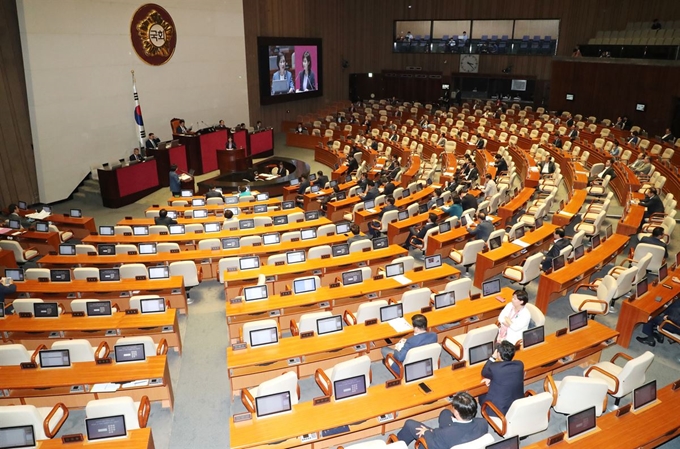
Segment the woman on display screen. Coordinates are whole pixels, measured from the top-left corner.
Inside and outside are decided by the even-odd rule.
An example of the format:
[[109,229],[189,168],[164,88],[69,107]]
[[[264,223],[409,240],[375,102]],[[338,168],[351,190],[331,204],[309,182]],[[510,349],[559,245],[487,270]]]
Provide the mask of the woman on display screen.
[[311,56],[309,51],[305,51],[302,58],[302,62],[303,70],[299,73],[298,78],[299,90],[300,92],[316,90],[317,89],[316,84],[315,75],[312,69],[312,65]]
[[[287,93],[294,93],[295,89],[293,81],[291,72],[286,69],[286,58],[283,53],[279,53],[278,57],[277,62],[279,69],[278,71],[274,73],[272,83],[272,95],[276,94]],[[283,84],[275,82],[283,80],[287,81],[285,89],[281,89],[277,88],[277,84]]]

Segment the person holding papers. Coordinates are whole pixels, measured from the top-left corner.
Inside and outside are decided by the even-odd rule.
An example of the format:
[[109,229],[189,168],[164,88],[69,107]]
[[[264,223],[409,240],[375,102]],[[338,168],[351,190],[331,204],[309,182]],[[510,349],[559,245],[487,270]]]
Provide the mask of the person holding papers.
[[529,311],[525,306],[528,301],[528,293],[524,290],[518,290],[513,293],[511,302],[504,307],[499,316],[498,321],[500,322],[499,331],[497,342],[509,341],[513,346],[522,338],[523,332],[528,329],[531,319],[531,315]]
[[169,179],[169,186],[172,193],[174,197],[179,197],[181,192],[181,184],[179,176],[177,173],[177,165],[174,164],[170,166]]
[[[432,332],[428,332],[428,326],[427,317],[421,314],[415,314],[412,318],[413,336],[407,339],[403,338],[392,347],[386,346],[381,349],[382,354],[384,359],[388,354],[392,354],[397,361],[403,363],[409,350],[421,346],[437,342],[437,335]],[[392,369],[399,374],[399,367],[393,364]]]

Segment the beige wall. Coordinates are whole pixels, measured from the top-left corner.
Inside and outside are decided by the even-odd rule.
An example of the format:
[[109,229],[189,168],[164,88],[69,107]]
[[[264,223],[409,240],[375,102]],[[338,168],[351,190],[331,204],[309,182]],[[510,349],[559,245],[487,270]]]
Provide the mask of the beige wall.
[[176,25],[178,40],[174,55],[167,64],[156,67],[147,65],[134,53],[129,36],[130,21],[135,11],[144,2],[120,0],[77,0],[65,1],[17,0],[18,11],[40,200],[50,202],[67,198],[94,166],[128,156],[138,141],[133,115],[134,106],[130,71],[134,69],[146,129],[164,140],[171,139],[170,118],[183,117],[189,123],[201,121],[211,124],[223,119],[228,123],[247,122],[249,113],[246,74],[243,4],[241,0],[202,0],[198,2],[167,0],[162,5],[171,15]]

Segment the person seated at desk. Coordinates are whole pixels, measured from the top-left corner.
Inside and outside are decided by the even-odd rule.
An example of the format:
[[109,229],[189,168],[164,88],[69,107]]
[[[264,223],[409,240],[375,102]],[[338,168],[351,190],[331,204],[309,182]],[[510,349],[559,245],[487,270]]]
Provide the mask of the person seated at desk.
[[476,148],[481,150],[484,149],[485,145],[486,145],[486,141],[480,133],[477,134],[478,139],[476,144]]
[[338,193],[340,193],[340,188],[337,184],[332,188],[333,192],[331,194],[322,196],[317,200],[320,204],[320,209],[325,213],[327,210],[327,203],[337,200]]
[[[290,93],[295,93],[295,88],[291,72],[286,69],[287,64],[285,54],[283,53],[279,53],[277,59],[277,63],[279,70],[274,73],[272,80],[272,88],[271,95]],[[284,88],[279,88],[276,83],[278,81],[285,81],[285,83],[278,83],[280,84],[284,84]]]
[[361,126],[365,126],[368,129],[370,129],[371,124],[370,120],[367,116],[363,122],[362,121]]
[[243,185],[239,186],[239,192],[238,196],[241,197],[251,195],[250,188],[246,185]]
[[219,120],[218,125],[215,127],[218,129],[226,129],[226,124],[225,126],[224,120]]
[[459,183],[465,184],[469,186],[478,179],[479,173],[477,167],[471,162],[467,171],[461,175],[459,179]]
[[25,228],[29,221],[21,217],[17,212],[19,207],[13,203],[8,206],[8,214],[7,219],[4,226],[8,226],[10,220],[15,220],[19,221],[21,228]]
[[179,176],[177,172],[177,165],[173,164],[170,166],[169,177],[169,187],[173,196],[175,197],[179,197],[181,192],[181,184]]
[[494,165],[496,168],[496,180],[502,173],[506,173],[508,170],[508,165],[506,160],[498,153],[496,153],[494,157],[495,159]]
[[253,128],[255,132],[264,130],[265,129],[263,126],[261,121],[259,120],[258,120]]
[[317,173],[317,177],[315,181],[312,182],[312,185],[317,185],[322,189],[324,189],[326,185],[329,181],[329,178],[323,174],[323,171],[319,170]]
[[[565,123],[565,124],[567,127],[571,127],[575,125],[575,122],[572,116],[569,114],[567,119]],[[558,123],[559,125],[559,122]]]
[[542,175],[549,175],[554,174],[556,166],[555,168],[554,158],[550,156],[547,157],[547,158],[542,161],[538,164],[539,168],[539,173]]
[[566,247],[571,245],[571,242],[565,238],[565,232],[564,228],[559,228],[555,229],[553,236],[554,238],[554,242],[550,249],[545,253],[545,257],[541,264],[541,270],[546,271],[552,268],[552,262],[555,257],[559,256],[560,252]]
[[640,201],[639,204],[647,208],[643,216],[643,221],[647,220],[652,214],[659,213],[664,213],[665,209],[662,200],[659,198],[657,189],[653,187],[648,189],[645,193],[645,199]]
[[278,170],[277,175],[281,177],[284,177],[288,175],[290,173],[289,172],[282,161],[281,160],[278,164]]
[[436,203],[438,198],[442,195],[443,191],[441,188],[437,188],[434,192],[434,193],[432,197],[427,203],[427,210],[431,209],[436,208]]
[[579,133],[578,129],[574,123],[571,127],[571,129],[568,134],[567,137],[572,141],[576,140],[579,137]]
[[162,208],[159,212],[159,216],[154,218],[154,224],[157,225],[163,225],[167,226],[177,224],[177,222],[175,219],[168,217],[168,213],[166,209]]
[[140,152],[139,148],[134,148],[133,153],[134,154],[130,155],[129,160],[132,162],[142,162],[144,161],[144,157],[140,154]]
[[674,301],[665,311],[647,322],[642,327],[642,331],[645,337],[640,336],[636,337],[636,340],[644,344],[654,347],[656,345],[655,338],[661,345],[664,341],[664,336],[656,330],[657,328],[662,322],[667,320],[672,322],[674,324],[665,324],[662,329],[671,333],[680,334],[680,301]]
[[551,143],[555,148],[560,149],[563,147],[563,143],[562,140],[558,134],[555,134],[552,142]]
[[[482,382],[488,386],[488,393],[480,396],[478,402],[482,405],[487,402],[491,402],[501,413],[506,414],[514,401],[524,397],[524,365],[522,361],[513,361],[516,350],[515,345],[506,340],[500,342],[493,354],[487,361],[482,370]],[[490,416],[496,416],[495,412],[491,409],[489,409]]]
[[185,122],[182,118],[179,122],[179,124],[175,131],[177,135],[178,134],[187,134],[191,132],[192,127],[186,128],[185,123]]
[[226,150],[232,150],[237,149],[237,147],[233,139],[233,136],[231,135],[230,134],[226,143]]
[[652,168],[652,165],[650,156],[645,156],[641,165],[640,164],[637,168],[633,168],[633,170],[637,175],[641,174],[645,175],[649,175],[650,172]]
[[390,141],[397,142],[399,140],[399,136],[397,132],[395,131],[393,131],[389,138]]
[[206,192],[205,196],[206,200],[209,198],[223,198],[222,192],[215,187],[214,187],[207,192]]
[[614,144],[609,150],[609,153],[613,158],[618,159],[622,152],[622,150],[619,144],[615,143]]
[[666,128],[665,133],[661,138],[662,141],[664,142],[671,143],[671,144],[675,143],[676,138],[675,137],[671,132],[672,131],[668,128]]
[[464,187],[460,192],[464,194],[461,198],[461,204],[464,211],[470,209],[477,209],[478,205],[478,201],[476,197],[470,193],[468,187]]
[[351,246],[351,244],[357,241],[365,240],[371,238],[367,235],[362,235],[359,227],[357,224],[353,223],[350,227],[351,234],[352,234],[347,240],[347,244]]
[[454,175],[455,184],[459,184],[461,179],[465,177],[475,166],[473,162],[470,154],[464,154],[464,163],[458,169]]
[[638,131],[634,131],[631,133],[631,137],[627,142],[627,144],[633,147],[635,147],[639,144],[640,140]]
[[349,155],[346,161],[348,168],[347,173],[352,173],[357,171],[359,167],[359,163],[357,159],[353,156],[356,151]]
[[528,293],[524,290],[518,290],[513,293],[511,302],[504,307],[499,316],[498,320],[500,324],[497,342],[507,341],[514,346],[518,341],[522,339],[523,332],[527,330],[529,326],[531,318],[531,314],[525,306],[528,302]]
[[664,234],[664,229],[660,226],[656,226],[652,231],[651,235],[645,236],[640,239],[639,243],[649,244],[659,246],[663,248],[665,252],[664,256],[667,260],[668,256],[668,251],[667,244],[661,239]]
[[487,242],[490,235],[495,229],[494,224],[490,221],[491,217],[487,217],[484,212],[478,212],[477,217],[479,223],[474,226],[467,226],[466,231],[471,235],[475,237],[474,240],[482,240]]
[[156,137],[154,133],[150,133],[148,138],[145,144],[147,150],[148,149],[157,149],[158,145],[161,141],[160,139]]
[[629,168],[635,172],[635,171],[643,166],[645,162],[646,153],[643,151],[641,151],[634,162],[628,165]]
[[437,143],[437,146],[442,147],[444,147],[446,144],[447,140],[445,136],[441,136]]
[[429,213],[427,222],[422,226],[418,229],[414,226],[409,227],[409,234],[404,244],[402,244],[402,247],[408,250],[410,249],[411,243],[412,238],[415,237],[421,241],[423,241],[428,230],[429,230],[436,226],[437,216],[435,213]]
[[440,412],[438,420],[439,428],[435,429],[429,427],[420,422],[410,419],[405,422],[404,427],[397,433],[397,438],[408,445],[418,438],[424,438],[428,449],[448,449],[454,446],[474,441],[487,433],[488,425],[483,418],[476,418],[478,406],[476,400],[468,392],[461,392],[453,395],[452,400],[452,410],[446,408]]
[[482,190],[482,194],[487,201],[492,197],[498,193],[497,184],[492,178],[491,174],[487,173],[485,175],[485,182]]
[[301,122],[300,121],[295,129],[295,134],[305,134],[307,133],[307,129],[305,128]]
[[452,200],[453,202],[451,206],[443,206],[441,209],[443,213],[451,217],[454,216],[459,217],[459,219],[462,214],[463,210],[461,203],[461,198],[456,194],[452,194]]
[[367,182],[367,191],[358,195],[362,200],[364,202],[374,200],[381,194],[379,188],[376,184],[377,181],[369,180]]
[[[384,358],[391,354],[398,362],[403,363],[410,349],[438,342],[437,341],[437,334],[432,332],[428,332],[428,326],[427,317],[421,314],[414,314],[411,320],[413,328],[413,335],[409,338],[403,338],[392,347],[386,346],[381,349],[382,356]],[[400,369],[395,363],[390,366],[396,373],[400,374]]]
[[395,154],[392,155],[392,160],[389,165],[384,168],[382,172],[386,175],[388,179],[394,179],[400,171],[401,167],[399,161],[399,157]]
[[604,167],[602,171],[589,178],[589,183],[592,184],[596,180],[603,180],[608,174],[610,177],[610,181],[616,178],[616,175],[613,164],[611,159],[605,159]]

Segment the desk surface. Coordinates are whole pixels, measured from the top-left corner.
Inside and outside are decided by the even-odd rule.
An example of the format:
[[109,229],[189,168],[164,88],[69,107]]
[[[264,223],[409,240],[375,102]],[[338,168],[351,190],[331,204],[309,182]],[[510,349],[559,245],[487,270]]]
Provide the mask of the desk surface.
[[98,449],[119,449],[124,446],[127,449],[153,449],[155,448],[151,427],[141,429],[129,430],[128,435],[125,439],[99,440],[92,442],[87,441],[71,443],[63,443],[61,439],[57,438],[50,440],[39,441],[37,447],[39,449],[87,448]]
[[28,280],[21,282],[14,282],[17,286],[17,293],[64,293],[81,292],[86,293],[109,292],[117,292],[121,291],[128,292],[162,290],[183,288],[183,276],[174,276],[167,279],[137,281],[129,279],[125,280],[109,282],[89,282],[82,280],[74,280],[70,282],[40,282],[36,280]]

